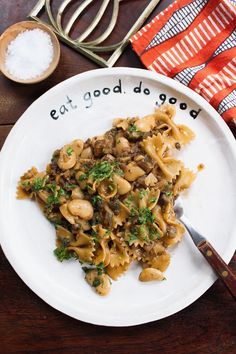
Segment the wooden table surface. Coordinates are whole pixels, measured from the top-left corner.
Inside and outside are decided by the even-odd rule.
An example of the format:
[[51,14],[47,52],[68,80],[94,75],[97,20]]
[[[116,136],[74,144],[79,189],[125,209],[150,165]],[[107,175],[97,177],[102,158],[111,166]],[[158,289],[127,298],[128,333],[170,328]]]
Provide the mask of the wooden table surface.
[[[216,281],[214,285],[199,299],[187,308],[168,318],[144,325],[126,328],[113,328],[90,325],[71,318],[63,314],[49,306],[29,289],[17,275],[3,254],[0,249],[0,354],[17,353],[77,353],[81,354],[106,353],[138,353],[143,354],[147,353],[210,354],[236,354],[236,307],[235,302],[220,281]],[[1,146],[15,122],[32,102],[49,89],[58,83],[78,73],[97,68],[92,62],[65,46],[61,45],[62,50],[60,63],[55,73],[44,82],[31,86],[24,86],[9,81],[0,74],[0,142]],[[36,2],[36,0],[17,0],[13,1],[0,0],[0,33],[11,24],[24,20]],[[115,66],[142,67],[141,63],[129,46]],[[163,0],[153,13],[157,13],[173,1]],[[236,255],[230,263],[232,268],[236,271]]]

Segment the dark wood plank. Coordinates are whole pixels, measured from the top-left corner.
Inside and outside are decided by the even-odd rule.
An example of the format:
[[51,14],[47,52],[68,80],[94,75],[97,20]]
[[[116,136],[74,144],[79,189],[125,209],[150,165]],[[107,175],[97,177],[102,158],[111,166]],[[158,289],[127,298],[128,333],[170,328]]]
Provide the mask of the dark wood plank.
[[[181,354],[234,354],[236,350],[236,318],[235,314],[236,306],[231,296],[219,280],[196,302],[181,312],[160,321],[135,327],[125,328],[108,328],[90,325],[73,319],[53,309],[34,294],[20,279],[10,265],[0,249],[0,353],[6,354],[11,353],[52,353],[107,354],[112,352],[116,354],[146,353]],[[0,75],[0,146],[2,145],[13,124],[33,101],[56,84],[78,73],[97,68],[97,65],[62,44],[62,56],[57,70],[52,76],[42,83],[31,86],[23,86],[9,81]],[[8,0],[1,0],[0,7],[0,33],[11,24],[25,19],[37,0],[17,0],[13,2]],[[138,58],[129,46],[115,66],[143,67]],[[163,0],[157,8],[156,13],[168,5],[174,0]],[[232,268],[236,271],[236,255],[230,263]]]
[[13,126],[14,125],[0,125],[0,150],[5,141],[7,136],[8,136],[9,133]]

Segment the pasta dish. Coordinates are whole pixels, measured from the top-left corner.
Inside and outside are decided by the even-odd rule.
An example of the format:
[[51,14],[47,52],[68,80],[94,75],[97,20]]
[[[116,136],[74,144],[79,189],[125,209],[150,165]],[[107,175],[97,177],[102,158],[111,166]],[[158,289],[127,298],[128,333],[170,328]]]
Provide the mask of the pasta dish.
[[165,280],[164,273],[170,262],[169,248],[180,241],[185,231],[184,227],[176,218],[173,207],[176,197],[184,190],[189,188],[195,177],[195,173],[185,167],[183,162],[173,157],[174,151],[181,149],[194,138],[194,134],[187,126],[174,124],[175,109],[173,105],[164,104],[158,108],[153,113],[142,118],[134,117],[125,119],[119,118],[114,120],[112,128],[103,135],[90,138],[85,141],[75,140],[54,152],[51,161],[42,173],[33,167],[20,178],[16,197],[36,200],[48,220],[55,225],[56,235],[56,248],[53,252],[59,261],[77,259],[82,265],[86,280],[99,295],[107,295],[111,287],[111,280],[117,280],[129,267],[132,261],[138,261],[142,268],[139,277],[139,281]]

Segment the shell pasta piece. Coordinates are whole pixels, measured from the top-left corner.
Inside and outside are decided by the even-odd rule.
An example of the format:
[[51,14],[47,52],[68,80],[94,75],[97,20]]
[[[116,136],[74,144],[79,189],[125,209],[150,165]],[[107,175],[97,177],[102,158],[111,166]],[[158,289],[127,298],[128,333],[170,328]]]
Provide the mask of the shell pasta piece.
[[103,296],[108,295],[111,289],[111,279],[115,281],[127,271],[132,262],[139,262],[143,269],[138,277],[141,282],[160,281],[166,279],[163,273],[169,267],[171,256],[167,249],[181,241],[185,231],[184,227],[176,218],[174,211],[174,201],[182,191],[190,187],[195,178],[196,174],[184,166],[183,162],[175,157],[180,150],[196,136],[187,126],[174,124],[175,109],[173,105],[164,104],[156,109],[154,113],[142,117],[118,118],[114,120],[112,129],[99,136],[91,137],[85,141],[78,139],[66,144],[54,152],[50,162],[42,173],[33,167],[21,176],[17,188],[17,199],[28,198],[37,202],[47,219],[56,227],[56,248],[53,252],[60,262],[71,259],[81,263],[87,282],[97,294]]

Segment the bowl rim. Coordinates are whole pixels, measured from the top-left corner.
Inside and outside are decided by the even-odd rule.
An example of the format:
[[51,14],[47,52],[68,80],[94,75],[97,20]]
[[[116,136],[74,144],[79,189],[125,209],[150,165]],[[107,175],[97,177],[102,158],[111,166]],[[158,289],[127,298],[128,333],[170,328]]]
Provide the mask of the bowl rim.
[[[29,29],[37,28],[41,29],[48,33],[53,41],[54,55],[53,59],[46,70],[40,75],[32,79],[28,79],[26,80],[17,78],[10,74],[6,69],[3,60],[0,60],[0,70],[4,76],[13,81],[18,83],[27,84],[32,84],[40,82],[44,80],[50,76],[55,70],[58,65],[60,58],[61,50],[59,41],[55,33],[50,27],[43,23],[37,21],[31,20],[26,21],[22,21],[15,23],[4,30],[0,37],[0,48],[1,44],[3,38],[9,33],[16,28],[20,26],[24,28],[25,24],[27,26],[28,24],[33,25],[32,28],[29,27]],[[21,33],[20,29],[18,33]],[[11,42],[9,40],[8,44]]]

